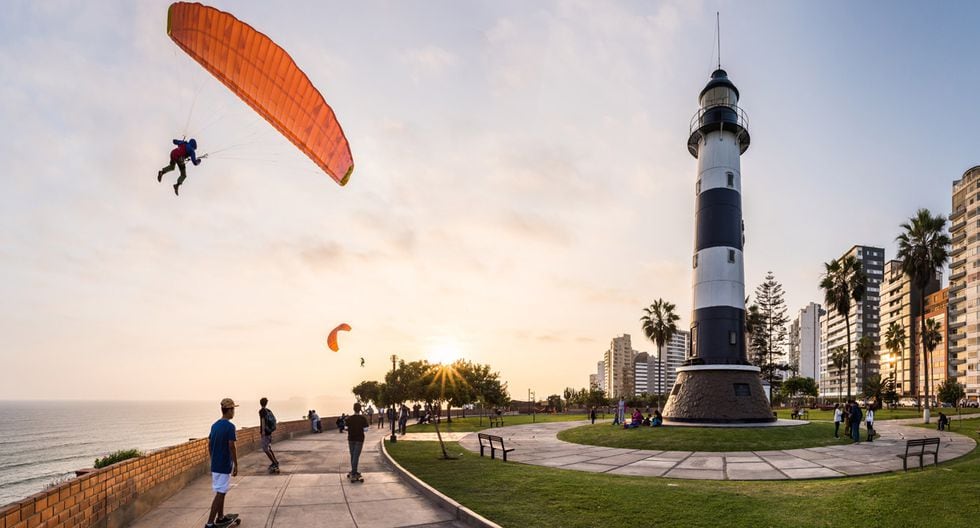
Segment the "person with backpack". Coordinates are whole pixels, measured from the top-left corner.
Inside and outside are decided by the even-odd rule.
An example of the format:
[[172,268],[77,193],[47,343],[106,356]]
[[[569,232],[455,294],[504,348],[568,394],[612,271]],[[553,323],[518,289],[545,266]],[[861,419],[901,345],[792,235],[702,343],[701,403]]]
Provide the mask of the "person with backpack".
[[348,475],[348,479],[355,480],[361,480],[361,475],[358,468],[360,455],[362,450],[365,439],[365,432],[369,429],[370,425],[361,413],[361,404],[358,402],[353,405],[354,414],[347,418],[348,434],[348,440],[351,464],[351,471]]
[[267,455],[271,463],[268,469],[270,473],[279,473],[279,463],[272,449],[272,435],[277,427],[277,421],[273,412],[267,408],[268,399],[264,397],[259,400],[260,406],[259,415],[261,447],[263,452]]

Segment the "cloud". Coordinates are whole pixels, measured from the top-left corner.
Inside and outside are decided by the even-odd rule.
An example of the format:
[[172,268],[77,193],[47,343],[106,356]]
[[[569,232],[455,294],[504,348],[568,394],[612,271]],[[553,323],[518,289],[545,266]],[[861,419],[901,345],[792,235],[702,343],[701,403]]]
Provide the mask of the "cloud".
[[410,68],[413,81],[419,83],[423,78],[437,76],[442,74],[456,65],[459,60],[455,54],[443,48],[431,44],[423,47],[403,50],[398,55],[400,62]]

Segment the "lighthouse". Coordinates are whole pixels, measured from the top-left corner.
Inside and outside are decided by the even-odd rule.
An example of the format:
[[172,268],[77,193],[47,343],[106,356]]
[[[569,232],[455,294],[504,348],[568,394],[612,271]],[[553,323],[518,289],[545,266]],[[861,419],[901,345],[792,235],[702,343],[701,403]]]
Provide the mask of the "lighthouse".
[[687,360],[677,369],[678,375],[664,410],[665,419],[672,421],[710,423],[749,423],[774,421],[760,378],[760,369],[747,361],[745,337],[744,226],[742,219],[740,157],[750,145],[747,116],[739,105],[739,91],[719,64],[699,96],[699,108],[690,123],[687,149],[697,160],[695,241],[692,262],[693,274],[691,332],[691,346]]

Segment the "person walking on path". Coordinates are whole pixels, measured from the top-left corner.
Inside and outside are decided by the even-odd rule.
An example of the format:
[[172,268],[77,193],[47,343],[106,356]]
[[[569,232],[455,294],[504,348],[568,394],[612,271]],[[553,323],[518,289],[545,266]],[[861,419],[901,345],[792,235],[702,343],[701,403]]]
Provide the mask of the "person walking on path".
[[409,418],[409,410],[406,405],[402,404],[400,410],[399,420],[398,424],[399,428],[399,434],[404,435],[406,434],[407,422]]
[[872,442],[875,435],[874,428],[874,411],[871,404],[868,404],[865,418],[867,431],[867,441]]
[[594,406],[590,409],[590,414],[589,414],[591,422],[594,426],[596,419],[596,410]]
[[353,407],[354,414],[347,418],[348,438],[349,449],[351,460],[351,471],[348,478],[360,478],[361,475],[358,470],[359,459],[365,439],[365,433],[370,425],[366,419],[361,413],[361,403],[355,403]]
[[840,426],[843,416],[839,403],[834,405],[834,437],[839,439],[839,430]]
[[366,410],[365,409],[366,417],[366,418],[369,424],[373,423],[372,422],[374,411],[373,407],[369,404]]
[[854,443],[860,443],[860,424],[862,420],[862,412],[859,406],[855,400],[851,400],[850,416],[851,432]]
[[229,489],[232,476],[237,476],[238,470],[238,463],[236,445],[236,431],[235,426],[231,421],[235,414],[235,410],[237,406],[231,398],[223,398],[220,403],[222,417],[212,425],[208,440],[208,448],[211,461],[210,466],[212,477],[212,487],[216,494],[212,502],[207,522],[205,528],[212,528],[217,524],[227,524],[231,521],[225,516],[224,511],[225,496]]
[[378,413],[378,429],[384,429],[385,410],[383,409],[379,406]]
[[269,467],[270,472],[279,472],[279,463],[272,449],[272,435],[277,426],[277,421],[272,411],[267,408],[268,399],[264,397],[259,400],[260,406],[259,414],[260,428],[260,437],[262,450],[267,456],[271,463]]

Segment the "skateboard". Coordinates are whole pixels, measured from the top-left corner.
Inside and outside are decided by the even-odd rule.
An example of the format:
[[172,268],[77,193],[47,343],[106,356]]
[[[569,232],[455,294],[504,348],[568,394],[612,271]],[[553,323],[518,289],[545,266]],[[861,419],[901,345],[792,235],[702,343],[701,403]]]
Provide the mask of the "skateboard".
[[228,521],[221,523],[215,523],[215,527],[223,527],[238,526],[241,524],[242,520],[237,513],[232,513],[224,515]]
[[359,474],[352,476],[352,474],[348,472],[347,477],[349,481],[349,482],[353,483],[358,482],[363,483],[364,481],[363,477]]

